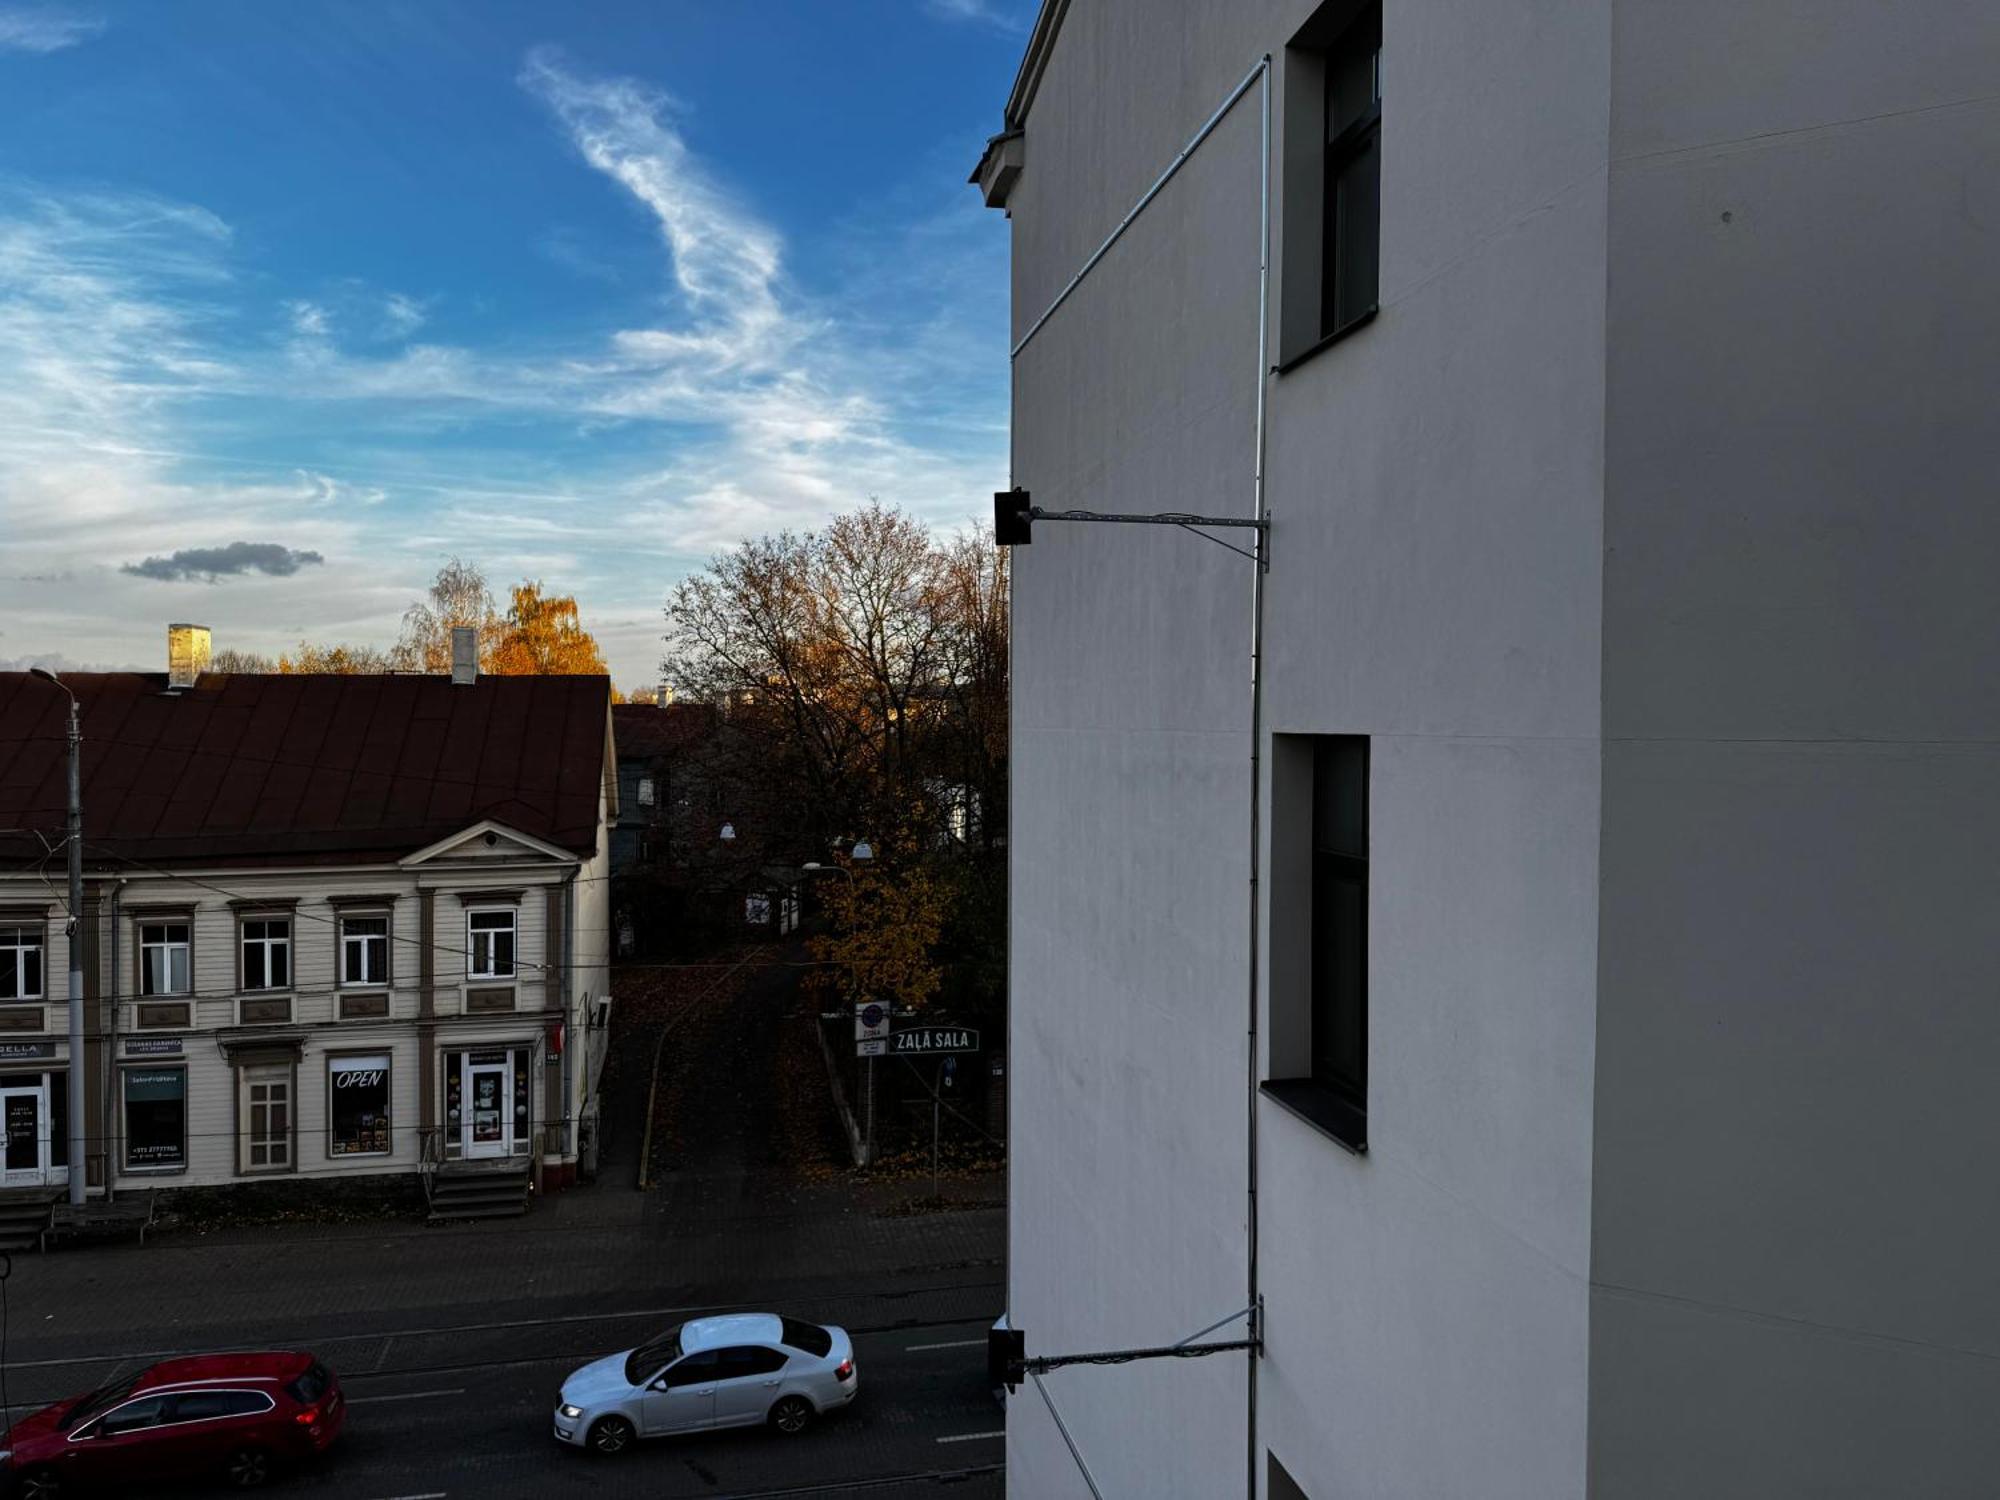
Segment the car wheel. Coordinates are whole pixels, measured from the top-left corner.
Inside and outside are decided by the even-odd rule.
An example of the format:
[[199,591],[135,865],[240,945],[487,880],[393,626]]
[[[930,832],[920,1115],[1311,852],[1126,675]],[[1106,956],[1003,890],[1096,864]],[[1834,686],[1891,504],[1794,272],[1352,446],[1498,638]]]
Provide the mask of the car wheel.
[[65,1493],[60,1474],[47,1468],[27,1471],[21,1478],[18,1494],[21,1500],[56,1500]]
[[607,1456],[620,1454],[630,1447],[636,1435],[633,1425],[622,1417],[610,1416],[601,1419],[590,1428],[587,1441],[591,1451]]
[[224,1465],[224,1474],[230,1485],[238,1489],[251,1489],[263,1486],[271,1478],[271,1457],[266,1451],[251,1446],[231,1451]]
[[815,1414],[812,1404],[804,1398],[796,1395],[783,1398],[772,1407],[769,1418],[772,1425],[779,1431],[788,1435],[795,1435],[804,1431],[810,1424]]

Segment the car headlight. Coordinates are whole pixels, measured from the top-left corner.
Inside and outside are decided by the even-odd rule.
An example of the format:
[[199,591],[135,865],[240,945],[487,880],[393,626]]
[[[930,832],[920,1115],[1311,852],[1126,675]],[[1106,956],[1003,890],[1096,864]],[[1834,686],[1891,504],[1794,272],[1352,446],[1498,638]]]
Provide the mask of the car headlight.
[[583,1411],[581,1407],[565,1403],[558,1406],[559,1415],[567,1419],[573,1420],[581,1418]]

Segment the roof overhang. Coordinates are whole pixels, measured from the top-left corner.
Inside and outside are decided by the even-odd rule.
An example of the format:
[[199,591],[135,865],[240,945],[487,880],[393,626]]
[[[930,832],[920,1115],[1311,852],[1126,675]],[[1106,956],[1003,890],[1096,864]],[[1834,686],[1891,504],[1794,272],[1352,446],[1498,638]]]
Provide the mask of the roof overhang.
[[988,139],[969,180],[979,186],[986,206],[1004,209],[1024,164],[1024,129],[1027,116],[1069,6],[1069,0],[1042,0],[1003,113],[1004,130]]

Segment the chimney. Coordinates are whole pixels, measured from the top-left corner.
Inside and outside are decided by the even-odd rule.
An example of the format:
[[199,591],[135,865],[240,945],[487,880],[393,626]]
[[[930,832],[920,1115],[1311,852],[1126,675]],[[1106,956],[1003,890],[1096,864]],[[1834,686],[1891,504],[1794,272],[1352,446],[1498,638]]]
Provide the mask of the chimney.
[[173,690],[191,688],[209,667],[211,659],[211,631],[204,625],[185,623],[172,623],[167,627],[168,649],[168,689]]
[[476,682],[478,671],[478,648],[476,628],[471,626],[452,626],[451,631],[451,680],[456,685],[471,685]]
[[657,694],[655,702],[657,707],[664,708],[673,704],[674,700],[674,690],[670,683],[662,681],[658,686]]

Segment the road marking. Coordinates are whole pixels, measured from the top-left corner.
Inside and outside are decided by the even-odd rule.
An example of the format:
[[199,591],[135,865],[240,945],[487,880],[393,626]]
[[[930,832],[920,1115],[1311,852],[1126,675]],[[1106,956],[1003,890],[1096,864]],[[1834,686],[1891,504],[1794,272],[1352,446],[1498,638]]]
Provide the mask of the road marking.
[[1004,1430],[963,1434],[937,1437],[934,1441],[940,1444],[953,1443],[976,1440],[1003,1439],[1006,1435]]
[[983,1346],[987,1341],[983,1339],[971,1339],[906,1346],[906,1352],[921,1352],[933,1350]]
[[[464,1388],[450,1388],[382,1395],[351,1397],[346,1398],[349,1405],[384,1402],[417,1400],[461,1395],[465,1394]],[[409,1497],[397,1497],[397,1500],[409,1500]]]

